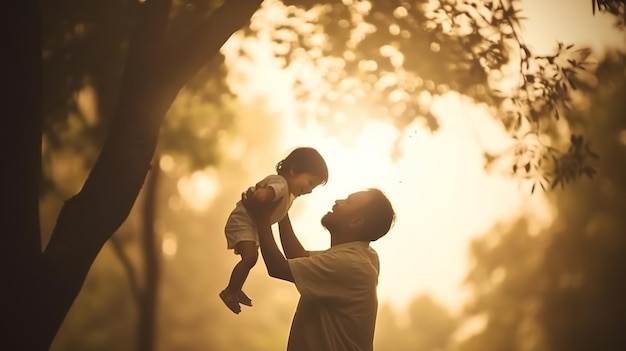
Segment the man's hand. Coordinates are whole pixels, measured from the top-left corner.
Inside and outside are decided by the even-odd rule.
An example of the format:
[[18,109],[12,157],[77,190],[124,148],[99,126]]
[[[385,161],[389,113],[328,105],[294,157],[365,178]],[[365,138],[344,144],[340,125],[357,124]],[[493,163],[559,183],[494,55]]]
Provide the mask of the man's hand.
[[275,198],[275,193],[273,188],[271,187],[267,187],[267,185],[257,185],[255,190],[253,194],[254,199],[260,202],[270,202],[274,200]]
[[250,187],[247,191],[242,193],[241,200],[248,212],[251,216],[257,223],[266,222],[269,224],[269,218],[271,213],[272,213],[279,203],[278,201],[267,201],[262,198],[258,198],[254,195],[260,190],[263,190],[267,188],[258,188]]

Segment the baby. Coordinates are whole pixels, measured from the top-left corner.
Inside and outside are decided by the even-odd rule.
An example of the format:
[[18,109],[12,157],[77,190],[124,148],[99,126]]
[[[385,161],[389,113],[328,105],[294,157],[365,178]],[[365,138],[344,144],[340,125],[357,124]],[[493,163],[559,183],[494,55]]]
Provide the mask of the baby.
[[[272,224],[281,220],[287,213],[296,197],[309,193],[320,184],[325,184],[328,179],[328,169],[325,161],[318,151],[309,147],[301,147],[295,149],[284,159],[276,165],[276,174],[269,175],[256,184],[254,195],[255,200],[263,202],[278,202],[278,203],[270,218]],[[242,287],[252,267],[256,264],[258,257],[258,241],[257,230],[253,220],[249,216],[241,201],[238,201],[234,209],[230,214],[225,225],[225,234],[227,241],[228,249],[234,249],[234,253],[240,255],[241,259],[233,269],[228,285],[219,295],[227,307],[233,312],[237,314],[241,312],[240,304],[252,306],[251,299],[242,291]]]

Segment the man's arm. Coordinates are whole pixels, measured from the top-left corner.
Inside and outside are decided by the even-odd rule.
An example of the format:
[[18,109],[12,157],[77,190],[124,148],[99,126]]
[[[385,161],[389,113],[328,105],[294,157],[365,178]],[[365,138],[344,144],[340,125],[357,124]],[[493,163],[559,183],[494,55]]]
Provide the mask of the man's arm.
[[257,225],[260,249],[269,275],[272,277],[292,282],[294,281],[288,262],[279,249],[273,237],[269,217],[271,212],[278,203],[262,203],[254,199],[253,195],[254,189],[249,189],[247,193],[242,193],[242,202],[255,221]]
[[279,221],[278,225],[282,248],[287,258],[291,258],[304,257],[309,256],[309,252],[304,249],[300,242],[295,235],[290,220],[288,213],[283,219]]
[[273,237],[271,227],[268,219],[264,218],[261,221],[257,221],[257,226],[259,239],[260,249],[269,275],[272,277],[292,282],[294,281],[288,262],[279,249]]

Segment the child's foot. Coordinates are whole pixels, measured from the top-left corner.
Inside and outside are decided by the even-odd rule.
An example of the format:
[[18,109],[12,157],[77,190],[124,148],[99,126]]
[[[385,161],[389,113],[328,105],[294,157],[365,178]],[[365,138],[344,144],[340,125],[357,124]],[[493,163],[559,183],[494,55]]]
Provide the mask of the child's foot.
[[241,308],[239,304],[239,300],[237,295],[235,294],[230,294],[225,290],[224,290],[219,293],[219,297],[221,298],[224,303],[233,313],[238,314],[241,312]]
[[250,298],[242,291],[239,291],[238,298],[238,302],[247,306],[252,306],[252,302]]

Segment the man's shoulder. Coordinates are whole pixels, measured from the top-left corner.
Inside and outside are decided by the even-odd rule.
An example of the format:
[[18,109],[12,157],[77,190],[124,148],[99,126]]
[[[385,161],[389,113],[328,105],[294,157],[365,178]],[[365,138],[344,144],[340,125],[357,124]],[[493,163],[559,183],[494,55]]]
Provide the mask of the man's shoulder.
[[379,260],[378,255],[374,249],[369,246],[369,243],[357,242],[359,243],[348,243],[339,245],[331,248],[318,254],[337,261],[337,264],[341,264],[347,266],[360,266],[364,264],[367,265],[373,265],[377,268]]
[[360,241],[351,242],[342,244],[332,247],[325,252],[327,252],[350,256],[356,256],[360,257],[363,256],[368,257],[372,255],[377,255],[377,252],[370,246],[368,242]]

